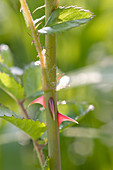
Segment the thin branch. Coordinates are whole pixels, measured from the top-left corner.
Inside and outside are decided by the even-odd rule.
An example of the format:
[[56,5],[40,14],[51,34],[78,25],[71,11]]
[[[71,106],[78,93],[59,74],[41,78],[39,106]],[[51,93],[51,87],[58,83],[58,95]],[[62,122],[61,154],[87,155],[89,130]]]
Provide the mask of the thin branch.
[[[43,156],[42,147],[41,146],[37,144],[37,141],[32,139],[32,140],[34,144],[37,155],[38,158],[40,163],[41,167],[43,167],[45,161]],[[21,100],[23,101],[19,101],[18,103],[24,115],[27,119],[30,119],[26,110],[27,109],[25,109],[23,104],[25,100]]]
[[48,82],[48,76],[46,72],[45,65],[45,57],[42,49],[41,46],[39,39],[39,34],[37,34],[35,25],[33,21],[33,19],[31,15],[30,11],[26,2],[26,0],[20,0],[22,8],[22,10],[23,10],[28,23],[29,27],[31,30],[32,34],[36,49],[37,50],[41,65],[42,75],[43,75],[42,78],[42,87],[43,91],[44,91],[48,90],[47,83],[45,83],[45,81]]
[[24,100],[18,102],[21,109],[24,115],[28,120],[29,118],[29,117],[26,110],[25,109],[23,104],[24,102]]
[[41,64],[41,67],[44,68],[45,66],[44,61],[44,57],[41,47],[39,39],[37,35],[36,29],[34,24],[33,19],[31,15],[30,11],[26,2],[26,0],[20,0],[22,8],[22,10],[23,10],[25,15],[30,28],[32,33],[33,39],[34,40],[36,49],[39,55],[40,60]]
[[41,168],[43,167],[45,162],[42,150],[42,147],[37,143],[38,142],[34,140],[34,142],[33,140],[34,146],[37,154],[37,158],[38,157],[40,162]]

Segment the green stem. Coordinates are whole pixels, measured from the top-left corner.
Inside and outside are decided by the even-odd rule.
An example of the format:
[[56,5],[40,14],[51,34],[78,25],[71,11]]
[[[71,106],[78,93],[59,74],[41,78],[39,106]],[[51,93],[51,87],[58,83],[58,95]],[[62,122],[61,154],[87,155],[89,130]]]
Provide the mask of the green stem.
[[[43,86],[42,88],[44,92],[45,99],[46,117],[47,126],[48,144],[48,155],[50,159],[50,169],[53,170],[61,170],[60,153],[59,134],[58,124],[57,109],[57,104],[56,85],[56,38],[55,34],[51,35],[46,35],[45,44],[46,48],[46,52],[45,57],[42,51],[41,46],[39,40],[39,34],[37,37],[37,35],[34,23],[29,10],[27,4],[25,0],[20,0],[21,4],[29,26],[31,30],[32,34],[35,44],[37,52],[38,52],[41,64],[42,74],[42,82]],[[47,20],[52,11],[58,6],[58,0],[46,0],[45,5],[46,5],[45,10],[46,18],[45,18],[47,22]],[[55,105],[55,121],[52,117],[48,106],[48,101],[50,97],[52,97],[54,101]]]
[[[48,155],[50,159],[50,169],[53,170],[61,170],[60,150],[59,135],[58,123],[57,110],[57,103],[56,84],[56,35],[54,34],[51,35],[46,35],[45,38],[46,55],[45,62],[46,75],[49,76],[44,78],[47,79],[43,82],[45,82],[44,90],[43,88],[45,99],[46,118],[47,127],[48,143]],[[45,0],[45,5],[46,5],[45,9],[45,13],[46,17],[45,19],[47,22],[48,18],[53,10],[58,7],[58,1],[56,0]],[[54,101],[55,105],[55,121],[51,115],[48,104],[48,101],[50,97],[52,97]]]

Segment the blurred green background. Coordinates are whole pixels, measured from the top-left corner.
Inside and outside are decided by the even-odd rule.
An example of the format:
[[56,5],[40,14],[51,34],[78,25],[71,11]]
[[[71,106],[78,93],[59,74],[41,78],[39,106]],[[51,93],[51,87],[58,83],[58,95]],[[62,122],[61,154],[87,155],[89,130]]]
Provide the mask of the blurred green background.
[[[88,113],[74,129],[69,128],[60,134],[61,146],[61,150],[62,170],[113,170],[113,1],[111,0],[71,0],[67,1],[63,0],[58,3],[61,5],[77,5],[89,10],[94,13],[95,17],[86,25],[61,33],[57,33],[57,65],[60,70],[70,77],[70,84],[71,86],[58,92],[58,100],[63,100],[81,103],[85,102],[95,107],[95,110]],[[29,63],[37,60],[37,54],[34,45],[31,45],[32,39],[28,34],[29,30],[27,29],[22,15],[20,12],[20,5],[19,0],[0,0],[0,44],[7,44],[10,50],[9,53],[13,56],[13,60],[9,62],[6,55],[6,61],[10,67],[13,66],[17,66],[23,69]],[[35,152],[33,150],[32,143],[25,139],[25,141],[20,139],[20,132],[12,126],[4,121],[0,121],[0,170],[33,170],[38,169],[37,160],[35,156]],[[0,89],[0,103],[5,103],[10,108],[15,111],[18,109],[14,101]],[[81,106],[78,111],[74,105],[63,105],[59,107],[59,111],[65,114],[81,111]],[[37,7],[44,4],[44,1],[32,0],[27,1],[32,12]],[[34,19],[38,18],[44,14],[44,9],[41,9],[39,14],[38,10],[33,16]],[[44,36],[41,34],[41,43],[44,48]]]

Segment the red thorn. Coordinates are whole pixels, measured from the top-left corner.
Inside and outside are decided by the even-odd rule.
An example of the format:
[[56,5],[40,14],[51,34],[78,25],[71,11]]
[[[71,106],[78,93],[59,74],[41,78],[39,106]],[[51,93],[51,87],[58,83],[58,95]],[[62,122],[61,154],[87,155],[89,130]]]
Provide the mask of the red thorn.
[[[75,120],[69,117],[62,114],[57,111],[58,117],[58,126],[60,126],[60,124],[64,121],[70,121],[78,124],[79,123]],[[41,96],[30,103],[29,106],[35,103],[39,103],[40,104],[45,108],[45,104],[44,95]],[[53,98],[51,96],[49,99],[49,107],[52,114],[54,121],[55,119],[54,104]]]
[[57,111],[58,115],[58,123],[59,127],[60,125],[63,121],[70,121],[78,124],[79,123],[75,120],[69,117],[62,114]]
[[43,95],[38,98],[32,101],[29,105],[29,106],[35,103],[39,103],[40,104],[45,108],[45,104],[44,95]]
[[50,97],[48,101],[49,108],[50,112],[51,113],[54,120],[55,120],[55,110],[54,101],[52,97]]

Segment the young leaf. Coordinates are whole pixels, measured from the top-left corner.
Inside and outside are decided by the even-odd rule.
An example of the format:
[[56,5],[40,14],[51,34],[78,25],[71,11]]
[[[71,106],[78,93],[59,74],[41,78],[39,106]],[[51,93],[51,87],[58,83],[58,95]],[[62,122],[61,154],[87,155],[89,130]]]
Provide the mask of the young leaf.
[[64,31],[70,29],[74,27],[76,27],[86,23],[93,18],[93,16],[91,12],[87,10],[84,10],[80,7],[72,6],[68,6],[70,7],[60,7],[53,11],[44,27],[41,29],[37,31],[40,33],[44,33],[42,34],[51,33],[55,33],[61,31],[59,32]]
[[38,91],[39,90],[41,90],[41,86],[42,82],[41,79],[42,79],[40,67],[36,65],[32,64],[31,64],[25,69],[23,77],[23,83],[25,91],[26,96],[28,97],[32,95]]
[[13,98],[16,100],[19,100],[24,98],[24,90],[22,86],[20,85],[22,84],[17,83],[14,78],[15,77],[12,77],[9,75],[5,73],[1,73],[0,71],[0,88],[2,89],[7,93]]
[[27,134],[33,139],[36,140],[41,137],[41,135],[45,132],[46,128],[46,126],[42,121],[42,123],[38,120],[35,121],[30,119],[20,118],[13,112],[7,108],[3,106],[0,106],[0,118],[2,118],[8,121],[23,131]]

